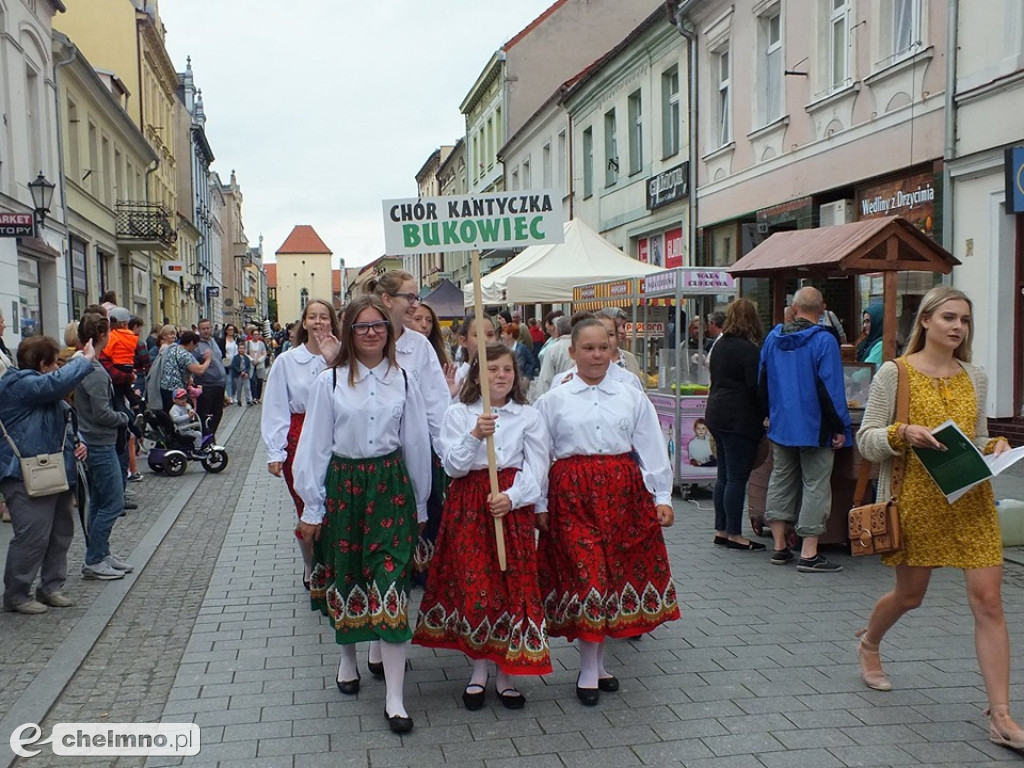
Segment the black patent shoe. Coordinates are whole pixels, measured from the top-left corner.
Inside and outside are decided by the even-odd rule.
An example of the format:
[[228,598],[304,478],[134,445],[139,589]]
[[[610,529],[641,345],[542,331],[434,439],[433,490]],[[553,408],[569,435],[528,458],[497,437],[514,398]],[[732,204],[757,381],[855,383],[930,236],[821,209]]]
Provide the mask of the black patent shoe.
[[[472,711],[476,711],[481,709],[485,702],[486,691],[485,686],[477,684],[471,684],[467,686],[462,695],[463,702],[467,710]],[[471,691],[471,689],[480,689],[476,690]]]
[[500,701],[505,708],[514,710],[523,708],[526,702],[525,698],[517,689],[510,687],[496,692]]
[[384,678],[384,667],[383,662],[372,662],[368,661],[368,668],[370,672],[374,677],[379,678]]
[[598,690],[605,692],[615,692],[619,690],[619,682],[617,678],[613,676],[598,679]]
[[336,681],[338,689],[340,692],[346,695],[354,695],[358,693],[360,689],[360,678],[357,674],[356,680],[344,681],[338,680]]
[[586,706],[594,706],[599,702],[600,694],[600,688],[583,688],[579,686],[577,678],[576,694],[581,703]]
[[385,717],[392,732],[398,734],[403,734],[412,731],[414,724],[412,718],[398,715],[393,716],[389,716],[385,708]]

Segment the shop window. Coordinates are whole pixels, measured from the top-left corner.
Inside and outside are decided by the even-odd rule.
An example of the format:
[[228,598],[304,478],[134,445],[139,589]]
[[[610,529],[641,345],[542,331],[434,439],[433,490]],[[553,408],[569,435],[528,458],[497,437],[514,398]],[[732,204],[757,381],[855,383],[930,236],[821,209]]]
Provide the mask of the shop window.
[[41,310],[41,289],[39,277],[39,264],[37,260],[30,257],[19,256],[18,261],[19,295],[19,310],[18,314],[20,335],[24,338],[43,333]]
[[73,237],[70,240],[70,256],[72,303],[72,312],[74,318],[81,318],[87,305],[88,288],[87,283],[87,257],[86,242]]

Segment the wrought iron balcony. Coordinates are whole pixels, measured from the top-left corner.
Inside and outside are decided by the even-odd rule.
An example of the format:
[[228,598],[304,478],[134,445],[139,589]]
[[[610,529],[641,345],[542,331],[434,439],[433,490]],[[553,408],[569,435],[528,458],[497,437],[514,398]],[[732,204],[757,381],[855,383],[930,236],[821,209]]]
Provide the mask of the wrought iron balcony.
[[144,247],[172,246],[177,240],[177,232],[172,225],[172,217],[169,210],[164,206],[159,204],[118,201],[116,207],[116,232],[119,242],[125,245],[129,244]]

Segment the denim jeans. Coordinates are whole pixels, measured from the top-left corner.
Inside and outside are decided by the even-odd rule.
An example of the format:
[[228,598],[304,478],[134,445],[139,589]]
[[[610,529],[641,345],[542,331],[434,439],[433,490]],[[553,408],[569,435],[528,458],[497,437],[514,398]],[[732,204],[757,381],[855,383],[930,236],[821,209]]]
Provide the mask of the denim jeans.
[[742,517],[747,485],[756,457],[759,441],[735,433],[712,430],[717,449],[718,476],[713,492],[716,531],[724,531],[731,535],[742,535]]
[[87,547],[85,561],[86,565],[95,565],[110,554],[109,543],[110,534],[115,523],[124,510],[124,483],[121,465],[115,446],[101,446],[89,445],[86,463],[89,479],[90,503],[88,520],[89,540]]

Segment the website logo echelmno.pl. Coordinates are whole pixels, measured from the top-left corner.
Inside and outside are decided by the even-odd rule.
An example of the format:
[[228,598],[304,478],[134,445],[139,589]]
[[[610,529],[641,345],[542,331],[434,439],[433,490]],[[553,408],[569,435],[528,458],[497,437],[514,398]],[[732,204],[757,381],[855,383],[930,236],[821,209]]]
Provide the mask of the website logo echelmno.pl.
[[38,724],[28,723],[17,727],[10,737],[10,747],[16,755],[27,758],[39,754],[41,750],[27,748],[50,744],[53,754],[65,756],[143,756],[157,755],[194,756],[200,753],[200,727],[192,723],[56,723],[49,738],[40,741],[42,731]]

